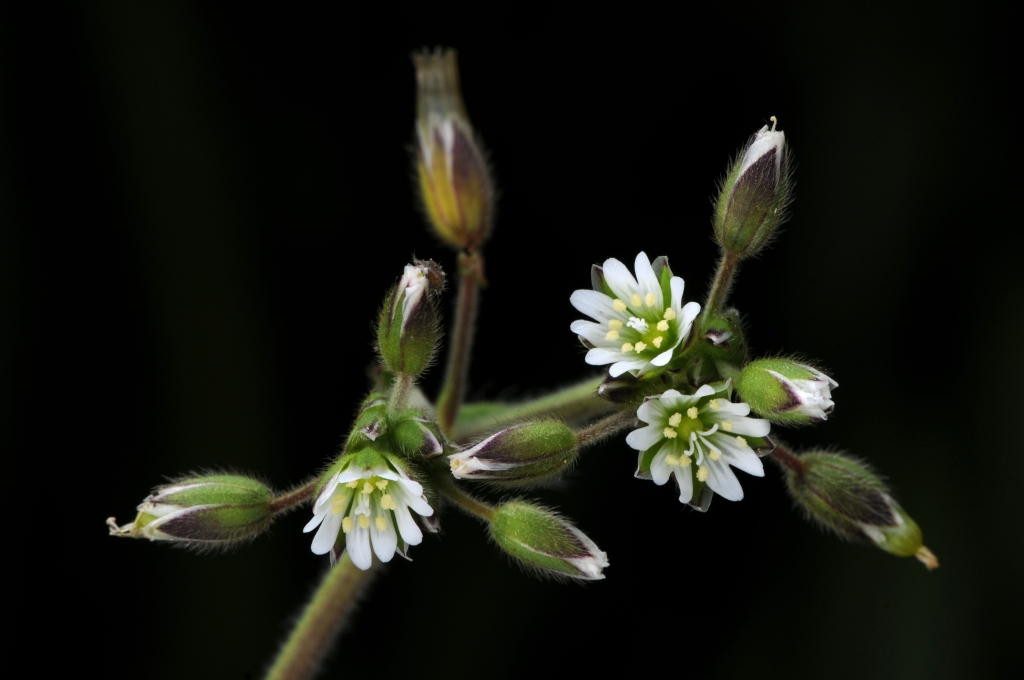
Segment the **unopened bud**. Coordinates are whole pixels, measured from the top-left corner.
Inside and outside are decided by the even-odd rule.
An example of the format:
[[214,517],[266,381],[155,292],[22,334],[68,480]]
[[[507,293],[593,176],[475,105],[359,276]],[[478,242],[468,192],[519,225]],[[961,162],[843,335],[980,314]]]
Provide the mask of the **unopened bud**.
[[409,410],[395,418],[391,431],[391,436],[398,449],[406,455],[417,455],[428,459],[438,457],[444,452],[443,439],[436,425],[415,410]]
[[786,207],[790,199],[791,182],[789,175],[784,132],[775,130],[776,120],[772,116],[772,127],[764,126],[755,135],[733,165],[723,184],[715,209],[714,231],[716,239],[724,251],[743,258],[756,254],[770,239],[778,225],[784,220]]
[[459,479],[479,480],[494,483],[522,484],[537,481],[559,474],[574,462],[578,452],[575,432],[559,420],[544,420],[513,425],[449,457],[453,475]]
[[460,88],[456,51],[451,49],[412,54],[417,79],[417,168],[421,200],[430,223],[440,238],[449,244],[464,249],[474,249],[486,239],[491,228],[494,198],[494,192],[485,157],[475,136],[464,107]]
[[759,415],[778,423],[799,424],[825,420],[833,409],[834,403],[831,398],[831,389],[839,386],[834,380],[811,366],[786,359],[760,359],[747,364],[733,382],[742,399]]
[[883,550],[901,557],[916,556],[929,570],[938,567],[938,560],[923,544],[922,534],[918,526],[892,497],[887,486],[864,464],[845,456],[827,452],[811,452],[796,458],[792,465],[784,465],[790,494],[809,517],[825,527],[848,539],[868,539]]
[[608,565],[607,555],[597,547],[595,543],[575,527],[554,512],[523,501],[511,501],[497,508],[491,520],[491,534],[497,544],[507,553],[526,567],[548,575],[591,580],[604,579],[602,571]]
[[443,287],[444,275],[439,266],[431,261],[417,261],[412,265],[407,265],[403,275],[383,305],[377,330],[378,342],[381,355],[390,369],[397,373],[417,375],[428,367],[434,356],[439,338],[438,318],[433,299]]
[[134,522],[118,527],[113,517],[107,520],[111,535],[209,544],[223,543],[253,538],[269,525],[272,519],[271,504],[274,495],[265,485],[254,479],[237,475],[211,475],[188,479],[172,484],[158,487],[137,508],[138,514]]

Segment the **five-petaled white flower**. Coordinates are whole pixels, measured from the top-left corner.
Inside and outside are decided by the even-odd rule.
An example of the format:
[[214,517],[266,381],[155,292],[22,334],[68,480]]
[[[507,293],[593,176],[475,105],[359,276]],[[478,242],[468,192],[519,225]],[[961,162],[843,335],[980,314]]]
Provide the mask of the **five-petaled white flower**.
[[653,265],[642,251],[635,259],[635,278],[623,263],[614,258],[606,260],[601,267],[594,267],[593,281],[595,290],[576,290],[569,299],[574,308],[597,321],[577,320],[570,327],[590,349],[586,356],[586,363],[593,365],[611,364],[608,372],[614,378],[628,371],[637,376],[668,364],[691,330],[692,323],[700,310],[700,304],[693,302],[682,305],[684,282],[680,277],[672,276],[665,258],[657,258]]
[[701,386],[693,395],[687,396],[673,389],[649,398],[638,408],[637,417],[648,425],[629,434],[626,439],[628,445],[640,451],[637,475],[663,486],[673,474],[680,489],[680,502],[688,503],[695,499],[695,488],[705,484],[714,492],[729,500],[737,501],[743,499],[743,490],[730,465],[758,477],[764,475],[762,463],[751,445],[761,445],[759,439],[769,434],[770,424],[765,420],[746,417],[750,410],[747,404],[730,402],[731,384],[727,381]]
[[431,516],[433,511],[423,494],[423,486],[414,481],[402,470],[389,465],[385,458],[371,450],[352,455],[347,463],[332,475],[315,501],[313,519],[303,528],[306,533],[320,526],[312,542],[312,552],[316,554],[331,554],[332,564],[338,560],[346,548],[353,564],[364,571],[372,564],[371,549],[382,562],[389,562],[397,551],[404,557],[407,546],[420,544],[423,533],[410,513],[410,509],[423,516]]

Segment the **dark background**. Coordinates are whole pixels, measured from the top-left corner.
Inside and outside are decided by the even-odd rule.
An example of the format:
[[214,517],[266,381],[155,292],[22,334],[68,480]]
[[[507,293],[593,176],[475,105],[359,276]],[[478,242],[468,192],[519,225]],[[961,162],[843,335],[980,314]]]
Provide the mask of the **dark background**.
[[671,490],[632,479],[636,456],[620,441],[588,453],[561,488],[531,494],[559,507],[610,554],[607,580],[582,587],[535,580],[507,563],[471,519],[448,513],[443,532],[392,564],[367,597],[325,677],[405,673],[430,679],[463,672],[515,678],[552,666],[572,676],[617,668],[704,678],[987,678],[1015,676],[1021,631],[1020,385],[1021,295],[1014,237],[1020,228],[1019,125],[1007,103],[1020,78],[1011,61],[1009,12],[992,3],[772,3],[660,15],[638,7],[565,18],[501,6],[423,15],[338,13],[264,2],[238,9],[201,3],[5,4],[0,11],[0,439],[5,467],[7,594],[20,628],[13,654],[34,640],[40,671],[64,666],[124,678],[257,678],[327,562],[309,553],[305,512],[285,517],[264,538],[226,554],[199,555],[162,545],[108,538],[104,518],[132,519],[134,507],[165,476],[213,466],[255,472],[280,488],[298,482],[332,455],[366,386],[364,372],[372,356],[369,324],[385,291],[414,252],[453,269],[454,258],[424,230],[409,187],[415,80],[408,53],[426,44],[458,47],[469,114],[489,147],[502,194],[472,375],[474,397],[518,397],[589,375],[568,323],[578,317],[567,297],[589,283],[588,265],[606,258],[668,254],[691,299],[702,299],[714,268],[709,199],[730,155],[773,114],[798,160],[795,215],[772,250],[742,269],[734,301],[746,315],[755,352],[801,352],[820,361],[839,382],[836,413],[826,424],[786,435],[796,446],[835,446],[867,458],[886,474],[943,564],[939,571],[822,535],[793,512],[773,468],[763,480],[743,478],[747,499],[736,504],[718,499],[703,517],[681,508]]

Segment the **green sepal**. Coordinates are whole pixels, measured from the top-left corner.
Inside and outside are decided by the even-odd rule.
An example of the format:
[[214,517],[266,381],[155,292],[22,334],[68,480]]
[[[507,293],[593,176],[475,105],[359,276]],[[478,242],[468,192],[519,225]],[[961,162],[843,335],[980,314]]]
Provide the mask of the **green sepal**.
[[523,565],[544,574],[590,580],[603,578],[602,570],[607,566],[607,557],[589,538],[554,512],[524,501],[511,501],[496,508],[490,522],[491,536],[504,551]]
[[558,475],[573,464],[578,454],[575,432],[560,420],[548,419],[520,423],[504,429],[467,447],[450,457],[452,473],[458,478],[480,481],[501,485],[519,485],[532,483]]

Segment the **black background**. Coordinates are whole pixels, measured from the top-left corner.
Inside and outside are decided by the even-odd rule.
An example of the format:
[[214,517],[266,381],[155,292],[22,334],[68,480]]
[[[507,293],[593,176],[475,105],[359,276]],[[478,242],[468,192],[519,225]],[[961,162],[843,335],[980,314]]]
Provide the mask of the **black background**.
[[[681,10],[668,17],[638,7],[569,17],[497,6],[345,14],[266,2],[239,9],[195,3],[98,3],[0,9],[0,419],[5,485],[7,587],[18,644],[33,642],[40,671],[65,666],[123,678],[257,678],[327,562],[309,552],[304,512],[285,517],[264,538],[226,554],[200,554],[106,536],[105,517],[131,520],[135,504],[166,476],[209,467],[252,471],[281,488],[300,481],[332,455],[366,386],[371,320],[384,293],[414,252],[453,269],[454,259],[423,227],[409,189],[415,82],[408,53],[427,44],[458,47],[468,113],[489,147],[502,194],[471,377],[474,397],[520,397],[590,375],[571,332],[570,292],[588,285],[591,262],[668,254],[691,299],[702,300],[714,266],[709,199],[731,153],[774,114],[798,160],[795,215],[772,250],[742,269],[733,302],[745,313],[754,352],[799,352],[820,361],[839,382],[836,413],[826,424],[786,435],[797,446],[834,446],[867,458],[886,474],[943,564],[938,571],[822,535],[793,512],[773,468],[764,479],[743,478],[745,501],[717,501],[703,517],[681,508],[671,490],[632,479],[636,456],[620,441],[589,452],[559,488],[531,493],[564,511],[610,555],[607,580],[583,586],[538,581],[507,563],[471,519],[448,513],[440,536],[429,538],[379,578],[331,660],[327,677],[476,674],[503,679],[551,669],[574,675],[612,669],[696,677],[1003,678],[1020,669],[1020,479],[1021,293],[1014,237],[1020,228],[1019,125],[1007,103],[1020,78],[1012,64],[1010,13],[991,3],[787,3]],[[434,392],[440,369],[424,382]]]

